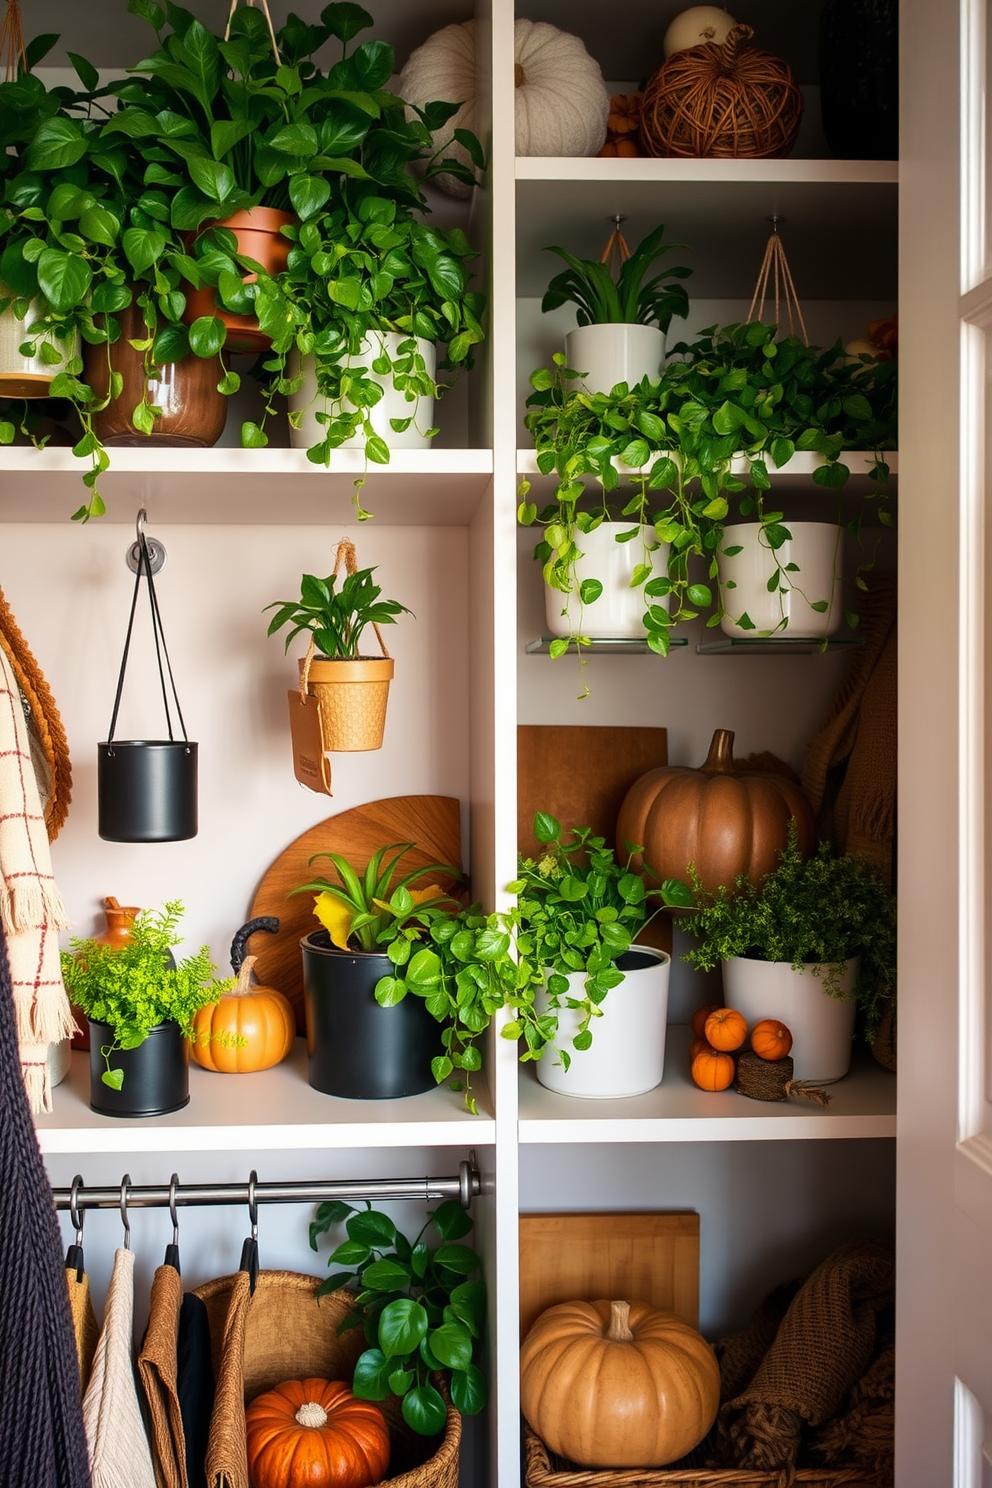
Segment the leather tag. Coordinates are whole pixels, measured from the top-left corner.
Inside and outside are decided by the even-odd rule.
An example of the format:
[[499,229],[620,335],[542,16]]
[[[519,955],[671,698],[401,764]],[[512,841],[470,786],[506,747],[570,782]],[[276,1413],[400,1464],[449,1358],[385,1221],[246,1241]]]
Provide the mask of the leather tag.
[[298,688],[287,692],[289,707],[295,775],[298,782],[317,793],[332,795],[330,763],[323,750],[318,705],[314,698],[302,699]]

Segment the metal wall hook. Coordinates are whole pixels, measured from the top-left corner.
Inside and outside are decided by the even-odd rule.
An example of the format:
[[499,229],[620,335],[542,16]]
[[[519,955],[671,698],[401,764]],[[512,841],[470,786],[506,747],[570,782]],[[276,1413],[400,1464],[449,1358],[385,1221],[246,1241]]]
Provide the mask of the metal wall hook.
[[144,529],[147,519],[147,510],[141,507],[136,515],[136,539],[127,550],[126,555],[127,566],[132,573],[138,574],[141,556],[141,543],[143,538],[147,548],[150,570],[153,575],[157,574],[166,566],[167,554],[163,544],[156,538],[148,536]]
[[249,1176],[248,1187],[248,1205],[251,1239],[257,1241],[258,1230],[257,1219],[257,1204],[256,1195],[257,1173],[253,1168]]
[[130,1250],[130,1227],[128,1215],[127,1192],[130,1182],[130,1174],[125,1174],[121,1181],[119,1207],[125,1234],[124,1245],[125,1250]]
[[70,1191],[69,1208],[70,1218],[72,1226],[75,1231],[75,1246],[82,1248],[85,1209],[80,1209],[78,1203],[79,1192],[84,1187],[81,1175],[77,1174],[73,1178]]
[[177,1247],[179,1243],[179,1225],[176,1207],[177,1190],[179,1181],[177,1173],[172,1173],[169,1188],[169,1198],[168,1207],[173,1226],[173,1237],[172,1244]]

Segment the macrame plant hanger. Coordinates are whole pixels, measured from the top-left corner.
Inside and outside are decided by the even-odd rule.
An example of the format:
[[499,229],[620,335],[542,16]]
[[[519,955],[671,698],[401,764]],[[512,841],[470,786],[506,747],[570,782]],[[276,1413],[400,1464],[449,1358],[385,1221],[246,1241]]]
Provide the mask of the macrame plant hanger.
[[[631,257],[631,251],[621,230],[621,224],[625,219],[622,215],[616,214],[611,219],[614,225],[601,256],[600,262],[606,266],[610,273],[615,277],[623,263]],[[616,261],[616,270],[614,266],[614,257]]]
[[[271,16],[269,11],[268,0],[258,0],[258,7],[263,13],[267,22],[274,55],[277,65],[281,65],[281,59]],[[231,0],[230,9],[225,34],[225,41],[229,39],[232,21],[235,12],[241,0]],[[249,8],[255,8],[256,0],[244,0]],[[14,0],[15,5],[18,0]]]
[[15,81],[22,71],[28,73],[29,67],[24,42],[19,0],[6,0],[6,9],[0,32],[0,57],[3,61],[6,82]]
[[772,232],[767,242],[754,293],[747,318],[748,322],[765,321],[765,305],[770,286],[774,296],[774,323],[783,331],[782,310],[783,302],[790,336],[800,335],[803,343],[808,345],[808,337],[798,297],[784,247],[778,231],[779,223],[785,219],[774,216],[770,220],[772,224]]

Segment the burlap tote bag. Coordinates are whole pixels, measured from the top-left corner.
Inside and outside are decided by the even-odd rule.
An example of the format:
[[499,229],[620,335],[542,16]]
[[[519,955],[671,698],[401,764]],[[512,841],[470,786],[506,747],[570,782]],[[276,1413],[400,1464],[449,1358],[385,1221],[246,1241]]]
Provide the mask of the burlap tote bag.
[[[346,1292],[316,1298],[321,1279],[283,1271],[260,1271],[253,1297],[246,1271],[220,1278],[194,1290],[207,1308],[217,1388],[207,1456],[208,1488],[250,1488],[245,1437],[245,1406],[263,1392],[288,1379],[313,1377],[350,1381],[357,1358],[366,1345],[361,1329],[352,1329],[339,1336],[336,1330],[353,1305]],[[445,1431],[440,1437],[424,1438],[410,1431],[403,1420],[399,1401],[392,1397],[380,1404],[389,1425],[391,1441],[390,1476],[382,1482],[390,1488],[457,1488],[461,1421],[458,1411],[449,1405]]]

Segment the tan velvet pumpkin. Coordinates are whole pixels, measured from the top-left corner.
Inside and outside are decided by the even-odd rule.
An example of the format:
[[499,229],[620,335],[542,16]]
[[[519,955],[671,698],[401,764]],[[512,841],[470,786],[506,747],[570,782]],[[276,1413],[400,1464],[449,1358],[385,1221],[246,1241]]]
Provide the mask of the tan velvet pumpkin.
[[692,1449],[705,1436],[715,1418],[719,1402],[719,1369],[713,1350],[698,1331],[678,1317],[641,1302],[604,1301],[560,1303],[545,1310],[531,1328],[521,1349],[521,1406],[527,1422],[551,1449],[581,1466],[618,1467],[658,1466],[674,1461]]

